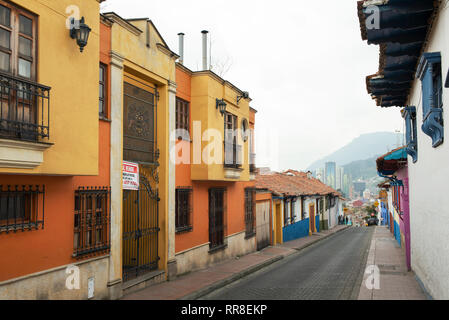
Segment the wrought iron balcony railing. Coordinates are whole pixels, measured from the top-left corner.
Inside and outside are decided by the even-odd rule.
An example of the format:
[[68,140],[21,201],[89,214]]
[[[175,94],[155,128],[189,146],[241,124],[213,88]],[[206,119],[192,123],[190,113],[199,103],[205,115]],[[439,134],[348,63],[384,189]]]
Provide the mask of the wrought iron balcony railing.
[[229,142],[225,141],[224,144],[224,148],[225,160],[224,165],[225,167],[234,168],[240,168],[242,165],[242,146],[232,142]]
[[49,138],[50,104],[50,92],[51,88],[31,81],[26,80],[3,73],[0,73],[0,138],[30,141],[38,141]]

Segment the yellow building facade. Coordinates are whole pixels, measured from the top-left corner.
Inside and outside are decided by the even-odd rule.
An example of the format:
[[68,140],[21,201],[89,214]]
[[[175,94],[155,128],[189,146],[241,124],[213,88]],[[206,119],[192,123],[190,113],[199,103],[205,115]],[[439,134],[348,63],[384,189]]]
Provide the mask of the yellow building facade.
[[[171,266],[174,259],[174,190],[175,168],[169,157],[169,150],[174,144],[169,135],[175,124],[175,97],[176,93],[175,74],[175,60],[179,57],[170,50],[152,22],[147,19],[138,19],[126,20],[114,13],[105,13],[104,17],[111,21],[111,172],[112,202],[112,235],[116,235],[112,240],[112,251],[115,257],[111,271],[116,279],[121,279],[121,286],[124,293],[144,287],[148,284],[168,279],[171,274]],[[140,173],[140,190],[133,193],[122,188],[122,161],[129,161],[139,165]],[[130,199],[136,196],[139,191],[140,204],[135,207]],[[136,215],[139,215],[140,224],[135,226]]]

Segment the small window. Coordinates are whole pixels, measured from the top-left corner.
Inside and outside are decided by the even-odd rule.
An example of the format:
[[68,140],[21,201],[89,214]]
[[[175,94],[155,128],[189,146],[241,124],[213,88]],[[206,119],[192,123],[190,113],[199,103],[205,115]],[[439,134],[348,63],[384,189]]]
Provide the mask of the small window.
[[192,189],[190,188],[177,188],[176,191],[176,200],[175,198],[176,204],[175,203],[176,211],[176,232],[179,233],[184,232],[191,231],[193,227],[192,218],[192,211],[193,213],[192,206],[193,208]]
[[99,114],[100,118],[107,119],[107,67],[106,65],[101,63],[99,69]]
[[7,186],[0,186],[0,232],[21,231],[44,228],[44,204],[45,186]]
[[75,211],[74,218],[74,251],[73,256],[77,258],[81,258],[99,254],[104,254],[110,252],[110,188],[106,187],[94,188],[89,188],[81,187],[75,191],[74,206]]
[[182,129],[188,132],[189,132],[190,125],[190,112],[189,107],[190,109],[189,102],[188,102],[179,98],[176,98],[176,129]]

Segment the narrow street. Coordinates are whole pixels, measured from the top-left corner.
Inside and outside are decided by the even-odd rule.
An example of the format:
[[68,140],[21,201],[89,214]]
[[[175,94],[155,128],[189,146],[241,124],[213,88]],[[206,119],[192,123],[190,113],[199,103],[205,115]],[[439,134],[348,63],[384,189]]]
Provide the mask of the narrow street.
[[271,266],[228,286],[207,295],[202,299],[219,300],[282,300],[357,299],[362,279],[370,243],[374,228],[351,228],[312,246],[301,253]]

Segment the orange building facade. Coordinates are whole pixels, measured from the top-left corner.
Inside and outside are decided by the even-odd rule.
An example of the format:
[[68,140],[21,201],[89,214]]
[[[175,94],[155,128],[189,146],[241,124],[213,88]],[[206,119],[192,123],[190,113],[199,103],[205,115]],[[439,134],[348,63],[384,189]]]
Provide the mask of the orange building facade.
[[[110,221],[110,131],[108,90],[110,27],[99,20],[99,2],[95,0],[75,2],[84,15],[92,31],[87,45],[82,53],[64,26],[64,13],[59,5],[52,8],[19,0],[20,9],[39,16],[31,26],[36,35],[53,33],[57,39],[61,33],[61,43],[48,43],[46,37],[37,37],[41,45],[36,53],[38,76],[29,81],[12,73],[1,73],[2,77],[34,86],[49,86],[39,90],[48,90],[52,94],[45,98],[51,101],[51,109],[45,110],[39,109],[39,96],[30,99],[34,111],[45,119],[48,111],[48,124],[50,135],[26,139],[22,136],[12,136],[3,130],[0,139],[0,148],[13,145],[18,152],[9,151],[0,156],[0,199],[0,299],[80,299],[109,297]],[[44,149],[41,162],[24,165],[20,160],[22,149],[37,153]],[[0,9],[9,8],[14,13],[16,3],[2,0]],[[59,70],[79,69],[72,73],[70,83],[73,87],[68,89],[67,74]],[[45,54],[44,50],[58,52],[59,60],[55,65],[54,54]],[[17,159],[2,160],[4,155],[12,157],[16,155]],[[104,95],[98,95],[98,87],[92,84],[99,84]],[[57,160],[58,166],[49,164]],[[93,291],[87,290],[90,285]],[[67,5],[74,3],[67,1]]]
[[[176,125],[177,129],[176,140],[176,217],[175,252],[178,275],[208,266],[213,263],[229,258],[243,255],[256,250],[255,197],[254,183],[250,169],[250,157],[254,162],[254,139],[251,132],[245,141],[239,141],[243,151],[241,156],[241,163],[236,165],[232,160],[230,165],[226,164],[226,147],[223,147],[223,136],[219,135],[216,139],[222,138],[217,147],[223,149],[223,163],[204,164],[194,163],[195,159],[194,153],[199,140],[198,135],[203,135],[202,154],[204,163],[204,132],[211,128],[224,135],[226,126],[226,116],[233,117],[237,127],[237,135],[242,133],[241,127],[245,121],[249,128],[254,129],[256,111],[247,104],[240,107],[247,113],[234,111],[235,103],[232,98],[228,99],[213,94],[211,88],[216,84],[223,87],[229,84],[210,71],[193,72],[178,62],[176,69],[177,97]],[[221,115],[215,104],[220,99],[227,102],[227,112]],[[202,171],[214,171],[205,177],[197,178],[194,166],[203,166]],[[201,96],[208,96],[212,103],[206,106],[207,110],[203,108]],[[226,175],[227,167],[238,175]],[[232,86],[235,95],[243,94],[240,90]],[[203,120],[206,113],[207,119]]]

